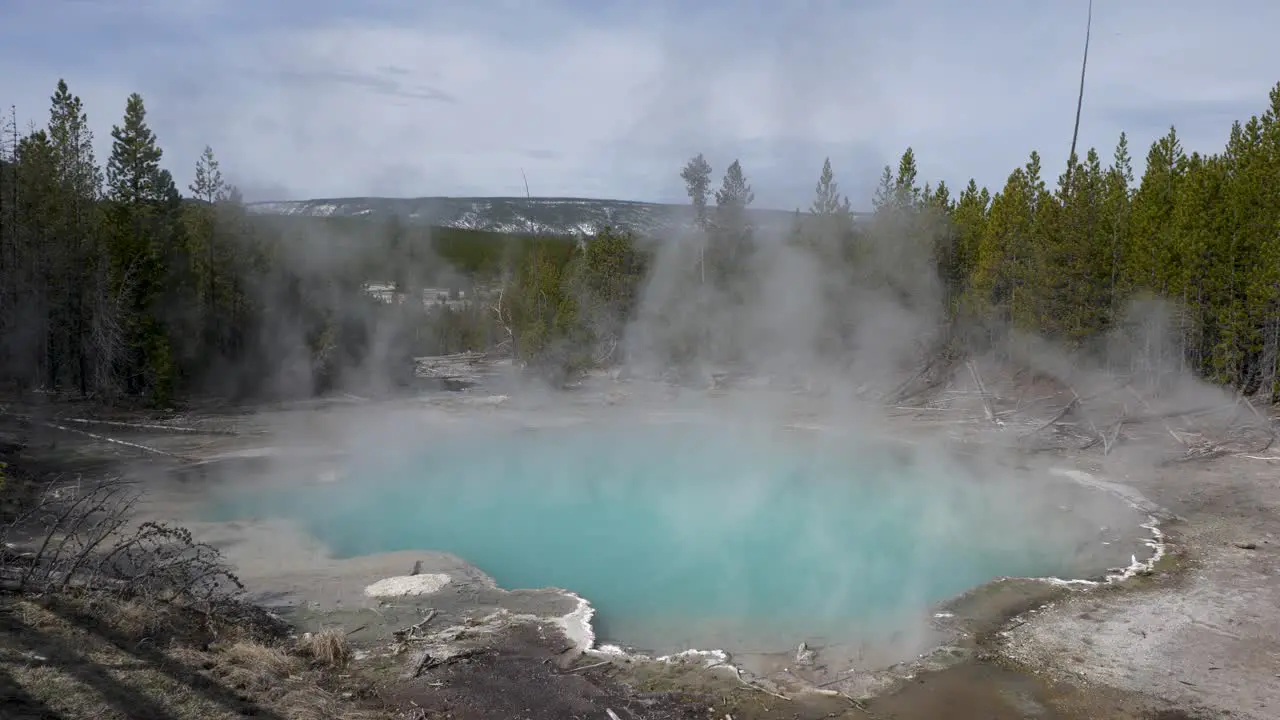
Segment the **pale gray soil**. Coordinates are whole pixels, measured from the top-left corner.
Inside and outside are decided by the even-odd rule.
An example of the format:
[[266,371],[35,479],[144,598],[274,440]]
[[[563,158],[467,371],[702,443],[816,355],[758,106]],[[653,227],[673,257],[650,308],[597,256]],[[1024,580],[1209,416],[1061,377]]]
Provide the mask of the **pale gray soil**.
[[1048,608],[1007,634],[1002,653],[1070,680],[1153,695],[1176,707],[1260,720],[1280,717],[1280,466],[1276,462],[1227,456],[1202,465],[1179,465],[1151,475],[1132,474],[1124,479],[1185,519],[1178,524],[1177,541],[1196,563],[1179,586],[1143,592],[1075,595]]

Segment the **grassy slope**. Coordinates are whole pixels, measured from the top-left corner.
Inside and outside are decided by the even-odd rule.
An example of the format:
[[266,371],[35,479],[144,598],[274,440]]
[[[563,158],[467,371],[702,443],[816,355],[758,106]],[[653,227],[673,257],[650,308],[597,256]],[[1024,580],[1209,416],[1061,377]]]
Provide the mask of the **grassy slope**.
[[391,716],[364,706],[356,697],[360,688],[343,688],[344,679],[337,672],[343,657],[321,656],[269,632],[255,632],[242,624],[212,622],[193,609],[103,598],[24,598],[0,596],[0,696],[5,697],[4,718],[197,719],[256,717],[282,720],[361,719]]

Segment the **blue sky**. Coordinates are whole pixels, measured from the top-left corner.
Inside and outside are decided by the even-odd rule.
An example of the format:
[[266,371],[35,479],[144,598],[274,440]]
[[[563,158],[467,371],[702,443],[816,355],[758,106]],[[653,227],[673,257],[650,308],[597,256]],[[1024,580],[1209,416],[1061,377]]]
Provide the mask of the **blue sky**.
[[[684,201],[678,169],[690,155],[704,151],[718,175],[735,157],[741,160],[761,205],[788,208],[807,205],[824,157],[831,157],[838,179],[857,207],[867,206],[881,167],[913,145],[924,178],[961,186],[970,176],[994,189],[1037,148],[1050,180],[1062,170],[1070,143],[1087,1],[818,0],[713,2],[590,0],[313,0],[0,0],[0,104],[17,106],[20,122],[46,123],[48,98],[60,76],[85,100],[103,160],[129,91],[142,93],[169,167],[184,186],[202,146],[211,144],[227,175],[253,200],[363,195],[522,195],[522,169],[534,194]],[[1139,169],[1149,143],[1174,123],[1189,150],[1218,151],[1233,120],[1264,111],[1269,90],[1280,78],[1280,3],[1238,0],[1096,0],[1080,146],[1097,146],[1108,159],[1121,130],[1127,130]]]

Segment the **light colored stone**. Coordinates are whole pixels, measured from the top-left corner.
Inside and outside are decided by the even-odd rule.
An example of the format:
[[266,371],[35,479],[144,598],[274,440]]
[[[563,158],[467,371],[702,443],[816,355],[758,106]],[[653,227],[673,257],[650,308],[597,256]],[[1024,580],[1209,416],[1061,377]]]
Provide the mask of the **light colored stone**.
[[390,577],[371,584],[364,589],[364,595],[371,597],[390,597],[413,596],[433,594],[439,591],[449,584],[450,576],[440,573],[428,573],[415,575]]

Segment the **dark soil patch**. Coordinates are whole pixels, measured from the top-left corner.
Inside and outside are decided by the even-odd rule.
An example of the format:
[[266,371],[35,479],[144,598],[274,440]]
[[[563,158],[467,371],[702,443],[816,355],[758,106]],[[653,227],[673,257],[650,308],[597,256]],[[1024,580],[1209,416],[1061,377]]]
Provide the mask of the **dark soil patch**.
[[560,720],[607,717],[607,709],[624,719],[669,720],[718,719],[730,715],[739,720],[814,720],[839,717],[863,718],[846,700],[827,698],[784,700],[747,687],[730,674],[709,672],[700,668],[619,661],[602,664],[589,656],[568,664],[562,639],[550,639],[534,625],[515,626],[486,648],[427,668],[420,677],[401,683],[384,698],[398,706],[420,708],[426,718],[450,718],[454,720],[484,720],[501,717],[528,720]]

